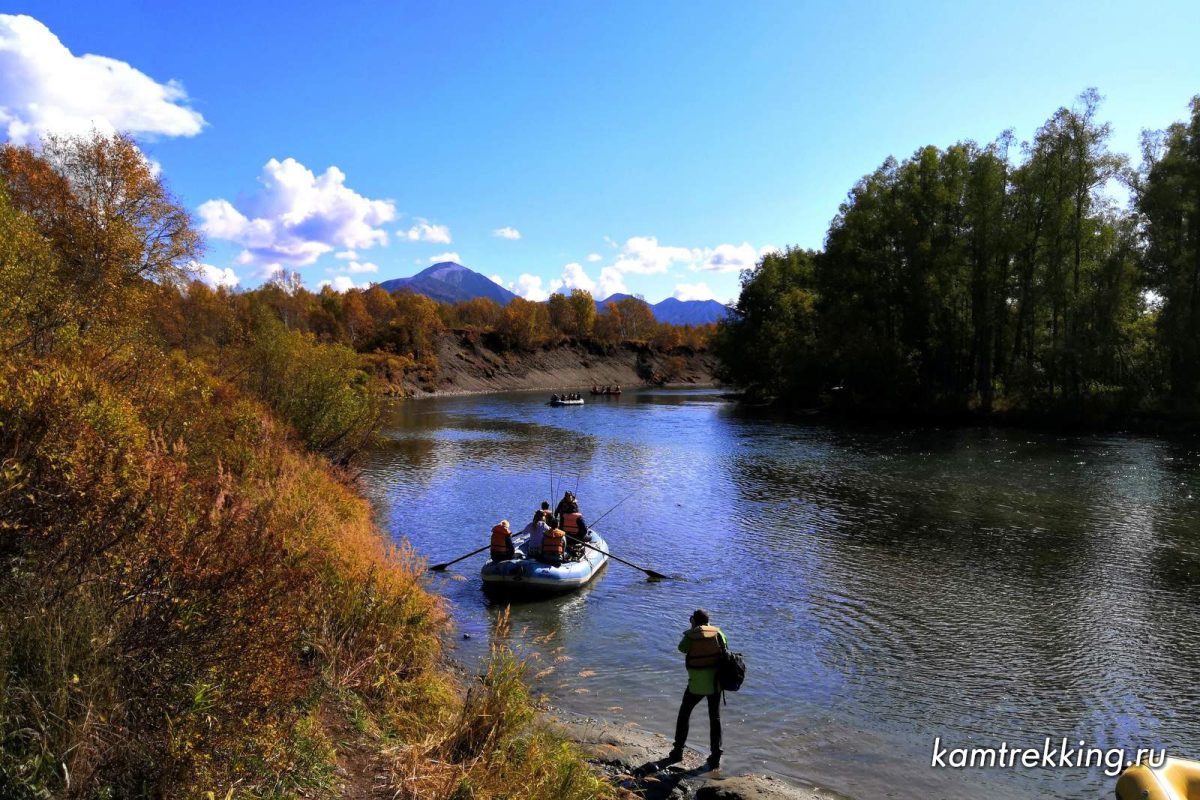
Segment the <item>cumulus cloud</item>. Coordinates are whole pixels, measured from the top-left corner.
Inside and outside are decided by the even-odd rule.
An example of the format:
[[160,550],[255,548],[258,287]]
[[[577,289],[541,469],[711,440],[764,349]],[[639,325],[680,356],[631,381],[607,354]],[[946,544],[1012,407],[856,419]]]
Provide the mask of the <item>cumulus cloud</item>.
[[241,282],[232,268],[220,268],[206,263],[193,263],[190,268],[195,272],[197,279],[207,284],[214,289],[219,287],[234,288]]
[[588,291],[598,300],[603,299],[615,293],[628,293],[621,272],[610,266],[602,269],[598,280],[593,280],[582,265],[576,262],[572,262],[565,265],[559,278],[551,280],[546,293],[560,292],[566,294],[576,288]]
[[42,133],[81,134],[96,129],[102,133],[127,132],[136,135],[193,136],[200,132],[205,123],[202,115],[189,107],[187,94],[182,85],[172,80],[162,84],[123,61],[93,54],[75,55],[43,23],[29,16],[0,14],[0,128],[9,140],[20,145],[36,142]]
[[715,297],[711,289],[703,282],[692,284],[681,283],[676,286],[673,295],[676,299],[683,301],[702,300],[713,300]]
[[509,289],[516,294],[528,300],[539,302],[547,300],[551,292],[542,286],[542,278],[528,273],[522,273],[514,283],[510,284]]
[[318,176],[293,158],[282,161],[272,159],[265,165],[259,178],[261,188],[257,193],[240,201],[240,208],[224,199],[209,200],[198,207],[202,230],[211,237],[235,242],[246,248],[237,259],[242,264],[305,266],[311,264],[321,256],[340,248],[346,252],[387,244],[387,233],[381,226],[395,218],[394,204],[388,200],[369,199],[346,186],[344,173],[334,165]]
[[431,263],[450,262],[461,263],[461,257],[459,253],[454,251],[448,251],[432,256],[427,260]]
[[601,270],[597,285],[597,289],[594,295],[597,299],[604,299],[616,293],[629,294],[629,290],[625,284],[621,273],[613,267],[605,267]]
[[358,259],[358,254],[353,250],[346,250],[335,253],[334,258],[341,260],[349,260],[353,261]]
[[576,288],[590,292],[594,291],[596,284],[586,273],[581,264],[573,262],[565,265],[561,277],[551,283],[551,291],[557,291],[562,290],[567,293]]
[[335,292],[343,293],[351,289],[356,288],[353,279],[345,275],[339,275],[330,280],[324,280],[320,282],[319,287],[330,286]]
[[498,238],[510,240],[519,240],[521,236],[520,232],[516,229],[509,226],[504,227],[493,230],[492,235]]
[[433,224],[422,218],[417,218],[416,223],[406,231],[398,231],[399,235],[406,240],[444,244],[450,244],[452,240],[448,226]]
[[378,265],[370,262],[351,261],[338,271],[352,274],[367,273],[375,273],[379,271]]
[[622,273],[649,274],[663,273],[676,264],[689,264],[694,262],[698,255],[697,251],[691,248],[660,245],[656,236],[637,236],[629,238],[621,248],[616,260],[612,266]]
[[492,281],[498,285],[504,288],[504,282],[501,276],[497,274],[489,276]]
[[636,236],[625,240],[611,266],[622,274],[662,274],[677,266],[694,271],[735,272],[754,267],[763,254],[778,249],[772,246],[757,248],[747,242],[740,245],[722,244],[712,247],[687,247],[662,245],[655,236]]
[[590,263],[595,263],[603,260],[603,256],[598,253],[590,253],[585,259]]
[[691,266],[694,271],[737,272],[753,268],[761,257],[767,253],[778,250],[773,246],[768,245],[758,249],[746,242],[740,245],[722,244],[714,248],[703,250],[703,257]]

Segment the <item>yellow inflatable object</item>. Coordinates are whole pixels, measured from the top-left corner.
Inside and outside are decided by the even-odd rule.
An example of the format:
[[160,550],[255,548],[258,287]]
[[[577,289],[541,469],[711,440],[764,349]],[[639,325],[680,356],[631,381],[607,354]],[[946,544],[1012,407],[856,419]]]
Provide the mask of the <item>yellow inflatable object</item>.
[[1117,781],[1116,793],[1118,800],[1200,800],[1200,762],[1169,757],[1161,767],[1153,768],[1140,764],[1129,767],[1121,773]]

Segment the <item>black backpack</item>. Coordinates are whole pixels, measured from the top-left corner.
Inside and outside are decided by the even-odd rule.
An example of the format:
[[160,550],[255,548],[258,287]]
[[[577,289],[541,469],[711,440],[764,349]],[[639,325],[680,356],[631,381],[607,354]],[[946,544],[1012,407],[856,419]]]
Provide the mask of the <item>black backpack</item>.
[[737,692],[741,687],[745,677],[746,666],[742,653],[730,652],[727,648],[725,643],[722,639],[722,651],[721,658],[718,664],[716,678],[721,691]]

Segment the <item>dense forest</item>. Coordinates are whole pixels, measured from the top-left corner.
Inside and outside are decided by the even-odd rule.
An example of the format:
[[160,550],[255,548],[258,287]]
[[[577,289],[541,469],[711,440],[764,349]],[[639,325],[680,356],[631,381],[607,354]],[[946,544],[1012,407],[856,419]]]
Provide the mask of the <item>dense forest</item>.
[[[856,184],[830,225],[823,251],[795,249],[766,256],[755,269],[744,273],[735,317],[722,325],[713,344],[724,378],[754,397],[796,406],[831,406],[868,412],[939,414],[1011,412],[1069,414],[1095,420],[1120,420],[1136,413],[1190,413],[1200,407],[1200,96],[1192,101],[1190,120],[1144,136],[1140,167],[1108,149],[1110,128],[1098,118],[1099,94],[1089,89],[1072,108],[1060,108],[1027,142],[1018,145],[1009,131],[987,146],[965,141],[943,149],[927,145],[902,162],[890,158]],[[1128,209],[1113,197],[1128,191]]]
[[[131,140],[95,134],[84,138],[49,138],[38,149],[0,145],[0,796],[7,798],[257,797],[588,798],[611,795],[570,746],[532,724],[534,708],[500,621],[493,658],[483,675],[460,680],[442,658],[447,616],[413,553],[388,545],[347,468],[374,428],[380,396],[358,353],[339,341],[421,355],[421,337],[464,309],[440,309],[415,296],[313,295],[278,285],[234,297],[187,281],[202,244],[188,216]],[[418,308],[423,324],[404,326]]]

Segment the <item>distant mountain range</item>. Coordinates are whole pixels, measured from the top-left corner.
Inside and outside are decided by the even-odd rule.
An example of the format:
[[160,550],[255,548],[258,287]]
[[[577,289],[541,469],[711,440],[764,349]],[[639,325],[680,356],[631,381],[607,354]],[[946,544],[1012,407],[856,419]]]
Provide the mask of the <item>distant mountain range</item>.
[[[501,305],[506,305],[518,296],[485,276],[457,263],[448,261],[437,263],[411,277],[388,280],[380,283],[381,287],[390,292],[407,290],[424,295],[439,302],[456,303],[480,297],[486,297]],[[660,303],[649,305],[657,321],[673,324],[705,324],[723,319],[728,312],[725,306],[716,301],[682,301],[675,298],[668,298]],[[627,294],[617,293],[597,302],[598,310],[603,310],[605,304],[633,297]]]
[[[656,304],[648,304],[658,322],[680,325],[686,324],[695,325],[706,324],[719,321],[728,315],[728,309],[722,304],[714,300],[701,300],[684,301],[670,297]],[[607,303],[633,297],[622,293],[617,293],[597,302],[598,310],[602,311]]]

